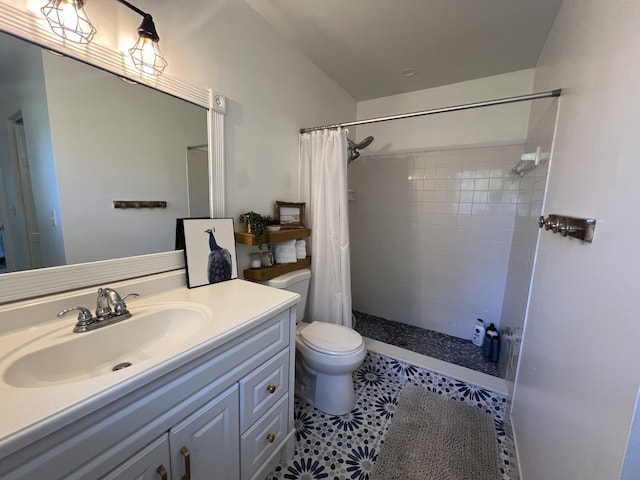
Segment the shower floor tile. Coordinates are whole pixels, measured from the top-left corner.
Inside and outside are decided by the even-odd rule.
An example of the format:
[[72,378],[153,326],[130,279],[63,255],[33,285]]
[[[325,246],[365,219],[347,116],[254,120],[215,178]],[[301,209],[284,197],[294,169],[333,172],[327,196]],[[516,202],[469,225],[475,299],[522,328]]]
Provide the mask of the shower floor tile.
[[356,405],[348,414],[339,416],[326,414],[296,397],[294,414],[295,430],[295,452],[289,462],[278,465],[268,476],[267,480],[313,480],[317,479],[338,480],[354,479],[371,480],[370,475],[393,417],[399,393],[403,385],[410,382],[449,398],[477,407],[492,415],[496,431],[495,438],[501,473],[499,480],[515,480],[517,476],[517,467],[511,431],[504,423],[506,404],[505,396],[451,377],[376,353],[368,352],[365,360],[353,376],[356,395]]
[[356,318],[356,330],[363,336],[434,358],[494,376],[500,377],[497,364],[484,358],[479,347],[475,346],[471,341],[395,321],[389,320],[360,312],[354,311]]

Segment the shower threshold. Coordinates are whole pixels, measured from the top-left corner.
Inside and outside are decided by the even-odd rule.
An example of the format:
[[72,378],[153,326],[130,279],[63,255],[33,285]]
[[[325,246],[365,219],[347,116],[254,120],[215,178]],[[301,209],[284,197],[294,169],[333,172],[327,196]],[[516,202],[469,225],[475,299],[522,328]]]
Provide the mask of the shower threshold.
[[355,311],[356,329],[362,336],[412,351],[424,355],[500,378],[497,364],[484,358],[480,348],[476,346],[470,341],[437,332]]

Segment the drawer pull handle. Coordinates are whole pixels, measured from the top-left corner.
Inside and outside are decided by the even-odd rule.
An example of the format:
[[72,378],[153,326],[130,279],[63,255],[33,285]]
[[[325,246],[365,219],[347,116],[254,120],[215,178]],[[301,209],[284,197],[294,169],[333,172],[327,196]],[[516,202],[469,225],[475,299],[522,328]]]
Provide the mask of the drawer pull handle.
[[168,473],[165,467],[161,464],[156,470],[159,475],[160,475],[161,479],[162,480],[168,480]]
[[277,387],[273,385],[269,385],[267,388],[268,392],[271,394],[273,394],[276,390]]
[[275,436],[275,435],[271,433],[269,434],[268,434],[266,438],[269,443],[273,443],[274,442],[276,437]]
[[182,478],[182,480],[191,480],[190,463],[190,453],[186,446],[184,446],[180,449],[180,453],[183,455],[184,459],[185,469],[185,474]]

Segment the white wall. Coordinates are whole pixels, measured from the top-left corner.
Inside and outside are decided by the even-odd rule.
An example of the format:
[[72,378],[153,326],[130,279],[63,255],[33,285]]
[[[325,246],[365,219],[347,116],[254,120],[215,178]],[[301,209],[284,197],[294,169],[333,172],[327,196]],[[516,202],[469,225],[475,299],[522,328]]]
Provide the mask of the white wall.
[[640,28],[640,5],[634,0],[607,2],[596,0],[564,0],[536,70],[535,89],[563,88],[559,109],[558,125],[544,212],[597,218],[594,241],[591,245],[544,232],[541,236],[512,409],[512,416],[523,480],[554,479],[617,479],[620,473],[640,379],[640,362],[638,306],[640,252],[638,245],[640,226],[636,220],[640,203],[640,137],[637,131],[640,106],[640,50],[634,41]]
[[[370,154],[441,149],[449,147],[479,146],[522,143],[526,137],[531,101],[506,105],[496,106],[358,126],[355,134],[349,134],[350,138],[359,140],[370,135],[375,136],[375,142],[365,151]],[[358,102],[358,119],[364,119],[478,102],[532,93],[534,69],[529,69],[470,81],[376,99]]]
[[[376,139],[349,168],[350,187],[355,191],[355,200],[350,203],[350,219],[352,254],[352,288],[354,309],[370,314],[469,339],[477,317],[499,326],[520,179],[508,172],[519,160],[527,134],[530,101],[515,104],[360,126],[350,137],[359,140],[371,134]],[[358,118],[369,118],[526,94],[532,91],[533,69],[358,103]]]

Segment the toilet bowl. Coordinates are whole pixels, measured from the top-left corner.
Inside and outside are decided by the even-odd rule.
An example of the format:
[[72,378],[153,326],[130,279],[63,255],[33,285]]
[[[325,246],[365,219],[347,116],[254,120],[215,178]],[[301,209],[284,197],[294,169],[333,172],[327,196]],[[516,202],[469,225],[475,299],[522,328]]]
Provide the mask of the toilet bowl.
[[330,323],[315,321],[308,323],[303,323],[307,295],[311,274],[310,269],[301,269],[264,282],[268,286],[295,292],[302,296],[297,308],[295,391],[296,395],[325,413],[340,415],[348,413],[355,406],[355,395],[352,377],[353,372],[362,364],[366,354],[366,349],[363,339],[356,331],[344,326]]

